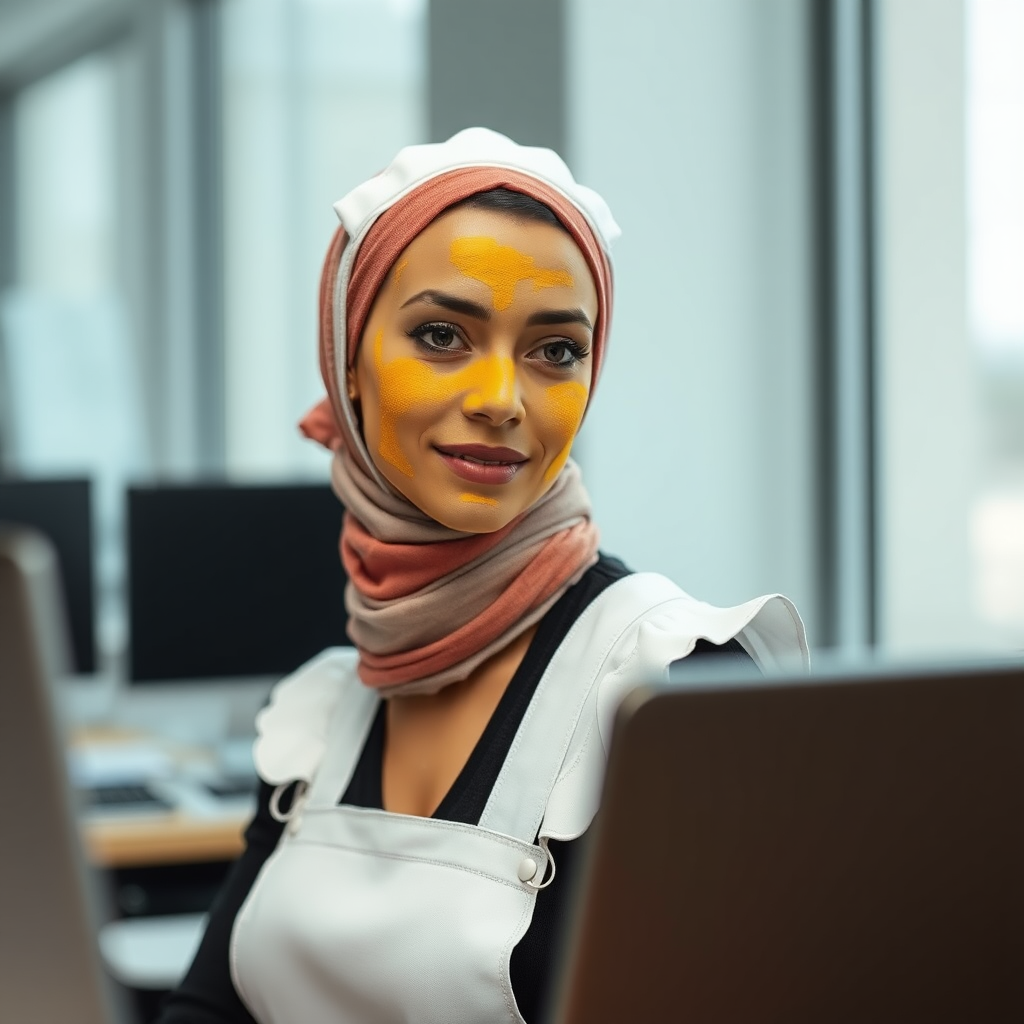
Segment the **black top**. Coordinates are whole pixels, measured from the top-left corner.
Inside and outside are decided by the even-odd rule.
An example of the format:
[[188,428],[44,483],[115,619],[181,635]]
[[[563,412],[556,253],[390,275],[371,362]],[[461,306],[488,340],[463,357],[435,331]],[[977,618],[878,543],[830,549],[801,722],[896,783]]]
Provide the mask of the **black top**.
[[[434,813],[434,818],[477,825],[538,683],[555,652],[580,614],[606,587],[630,572],[619,560],[604,555],[556,603],[542,619],[526,653],[464,767]],[[261,784],[256,815],[246,831],[246,849],[232,869],[212,909],[205,936],[185,980],[166,1002],[158,1024],[256,1024],[234,990],[229,971],[229,941],[234,922],[263,864],[273,851],[284,828],[269,813],[270,785]],[[511,955],[510,972],[513,990],[521,1015],[528,1021],[538,1019],[547,1002],[552,963],[558,952],[562,929],[566,926],[584,837],[570,842],[548,844],[558,870],[553,884],[539,891],[531,924]],[[382,702],[341,803],[370,808],[382,809],[382,768],[386,719]],[[723,652],[747,656],[735,639],[720,647],[699,639],[692,657]]]

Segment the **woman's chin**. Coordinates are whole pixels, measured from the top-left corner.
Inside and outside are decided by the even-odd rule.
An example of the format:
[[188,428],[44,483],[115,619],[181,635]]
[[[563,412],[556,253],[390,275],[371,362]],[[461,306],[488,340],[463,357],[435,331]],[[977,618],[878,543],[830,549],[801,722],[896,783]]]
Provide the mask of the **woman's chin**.
[[424,471],[411,478],[396,471],[388,464],[375,460],[378,469],[395,489],[427,516],[444,526],[462,533],[475,534],[493,533],[503,528],[524,511],[524,502],[533,497],[514,485],[510,488],[488,488],[474,487],[454,478],[447,472],[433,475]]
[[476,534],[492,533],[503,528],[516,516],[513,510],[494,500],[487,502],[459,497],[451,500],[419,505],[423,512],[446,527],[460,532]]

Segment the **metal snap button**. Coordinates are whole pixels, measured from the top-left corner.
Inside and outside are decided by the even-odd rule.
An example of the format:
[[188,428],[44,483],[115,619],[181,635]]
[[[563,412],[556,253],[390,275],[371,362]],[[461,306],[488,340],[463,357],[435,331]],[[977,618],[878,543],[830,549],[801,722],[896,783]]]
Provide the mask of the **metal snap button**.
[[538,869],[538,865],[532,858],[526,857],[520,863],[518,869],[518,876],[520,880],[525,883],[533,879],[536,875]]

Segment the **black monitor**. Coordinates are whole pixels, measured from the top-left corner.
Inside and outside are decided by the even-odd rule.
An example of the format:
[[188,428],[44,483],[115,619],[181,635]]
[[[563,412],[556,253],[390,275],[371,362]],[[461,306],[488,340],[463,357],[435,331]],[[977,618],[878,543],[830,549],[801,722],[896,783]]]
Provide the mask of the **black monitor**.
[[326,647],[348,644],[344,598],[345,578],[338,551],[343,508],[328,486],[311,484],[263,485],[193,484],[131,487],[127,499],[130,646],[129,678],[137,682],[279,675],[293,670]]
[[96,669],[93,532],[91,484],[88,478],[33,479],[1,478],[0,483],[0,520],[33,527],[48,537],[56,550],[66,605],[76,673],[93,673]]

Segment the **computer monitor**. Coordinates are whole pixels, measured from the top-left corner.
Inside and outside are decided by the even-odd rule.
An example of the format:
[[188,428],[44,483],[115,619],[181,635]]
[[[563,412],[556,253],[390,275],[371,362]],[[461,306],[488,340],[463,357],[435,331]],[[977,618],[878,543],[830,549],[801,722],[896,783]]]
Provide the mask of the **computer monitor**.
[[76,672],[82,674],[93,673],[96,669],[93,532],[91,484],[88,478],[36,479],[0,478],[0,521],[34,528],[46,536],[56,549],[60,575],[66,603]]
[[129,679],[136,682],[267,676],[288,673],[326,647],[348,644],[344,598],[345,578],[338,551],[343,508],[328,486],[315,484],[239,485],[222,483],[131,487],[127,494],[129,605]]

